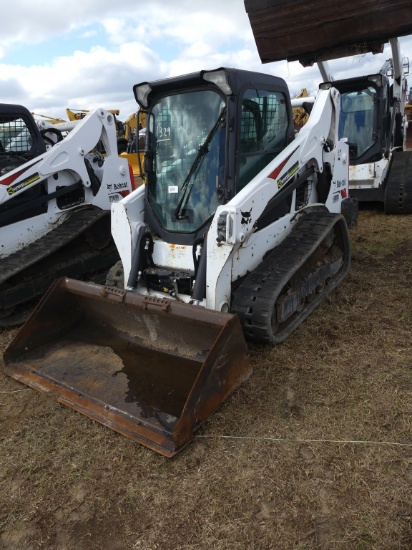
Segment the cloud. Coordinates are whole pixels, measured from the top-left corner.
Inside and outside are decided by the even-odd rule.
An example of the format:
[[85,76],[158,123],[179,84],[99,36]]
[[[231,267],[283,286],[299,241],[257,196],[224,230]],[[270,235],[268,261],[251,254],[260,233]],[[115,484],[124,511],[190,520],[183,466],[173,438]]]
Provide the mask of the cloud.
[[0,80],[3,102],[14,103],[19,99],[26,98],[25,104],[29,109],[37,111],[42,110],[48,115],[63,117],[66,107],[82,109],[88,109],[97,107],[118,108],[118,104],[124,104],[130,113],[136,111],[137,107],[132,92],[133,84],[146,79],[149,72],[155,79],[167,76],[167,71],[164,64],[155,53],[140,43],[129,43],[121,46],[114,52],[101,47],[95,47],[88,52],[76,51],[70,56],[57,57],[49,64],[28,67],[14,66],[0,66],[2,76]]
[[[7,92],[6,82],[13,78],[20,82],[19,98],[26,96],[26,104],[35,109],[46,109],[46,115],[62,116],[67,105],[89,108],[96,105],[113,108],[113,101],[126,104],[128,109],[137,109],[132,93],[132,85],[143,80],[151,80],[226,64],[233,65],[231,57],[246,57],[240,53],[220,55],[217,48],[222,44],[230,45],[231,41],[237,40],[239,32],[247,36],[253,48],[253,37],[249,28],[246,13],[239,9],[239,2],[232,0],[220,7],[218,1],[210,0],[206,11],[195,8],[192,2],[181,0],[172,5],[164,0],[151,1],[143,8],[136,5],[135,1],[126,0],[116,4],[107,0],[86,0],[76,5],[76,10],[64,9],[54,0],[44,0],[41,10],[30,2],[23,0],[16,0],[4,14],[2,39],[3,61],[19,47],[24,49],[34,44],[44,44],[50,55],[40,59],[30,66],[3,63],[0,82],[3,92],[2,102],[14,102],[17,96]],[[91,38],[99,34],[100,39],[99,46],[80,49],[75,45],[79,39]],[[69,39],[74,41],[71,55],[58,56],[58,40],[63,41]],[[97,27],[103,30],[104,39],[97,31]]]
[[[10,97],[14,98],[14,103],[18,103],[26,97],[26,92],[20,82],[17,78],[11,77],[1,81],[1,92],[2,102],[8,103],[9,101],[3,99]],[[1,64],[0,66],[0,72],[1,70]]]
[[[242,0],[210,0],[206,3],[196,3],[191,0],[152,0],[144,5],[131,0],[115,3],[111,0],[83,0],[73,9],[53,0],[43,0],[41,8],[30,0],[14,0],[2,14],[2,44],[0,50],[0,85],[2,92],[1,102],[21,102],[30,109],[52,116],[65,117],[65,107],[89,109],[95,107],[120,108],[125,118],[137,108],[132,92],[133,85],[139,82],[224,66],[243,68],[276,75],[285,79],[293,97],[306,87],[310,93],[315,93],[321,80],[317,66],[304,68],[297,62],[289,63],[285,61],[263,65],[259,58],[247,14]],[[391,52],[387,46],[382,56],[363,56],[331,61],[330,66],[336,79],[377,72]],[[412,36],[400,39],[404,54],[412,53]],[[39,53],[32,63],[27,63],[31,49]]]

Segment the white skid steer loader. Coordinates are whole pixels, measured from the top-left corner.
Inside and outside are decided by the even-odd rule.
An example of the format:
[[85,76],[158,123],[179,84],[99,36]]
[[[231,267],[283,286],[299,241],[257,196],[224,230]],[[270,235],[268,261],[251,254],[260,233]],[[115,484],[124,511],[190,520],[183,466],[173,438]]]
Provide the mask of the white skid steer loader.
[[[28,308],[49,287],[53,280],[64,275],[78,278],[106,271],[119,257],[110,234],[110,208],[113,201],[118,201],[133,190],[133,180],[127,161],[118,157],[113,114],[101,109],[91,112],[82,120],[70,126],[71,130],[63,139],[64,125],[41,121],[38,126],[27,108],[18,105],[0,104],[0,324],[4,326],[22,322]],[[97,152],[98,143],[104,154]]]
[[350,267],[350,249],[347,224],[342,214],[348,195],[349,155],[347,141],[338,139],[340,96],[335,88],[319,91],[307,125],[295,136],[290,96],[285,82],[278,77],[246,71],[224,68],[135,85],[134,94],[141,109],[147,111],[147,133],[145,153],[146,184],[112,206],[112,233],[121,258],[108,275],[105,286],[63,278],[54,285],[5,353],[6,373],[38,389],[58,391],[62,402],[166,456],[172,456],[188,443],[197,428],[251,372],[245,338],[271,345],[281,343],[345,277]]

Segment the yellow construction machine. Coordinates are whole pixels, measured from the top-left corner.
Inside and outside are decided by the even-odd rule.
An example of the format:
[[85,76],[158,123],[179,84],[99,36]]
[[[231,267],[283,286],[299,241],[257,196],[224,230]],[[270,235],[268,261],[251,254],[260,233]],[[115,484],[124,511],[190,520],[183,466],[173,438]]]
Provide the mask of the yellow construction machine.
[[[114,115],[116,121],[118,153],[122,157],[127,159],[132,168],[136,187],[144,182],[144,152],[143,154],[144,143],[139,147],[137,140],[139,139],[139,132],[143,131],[140,135],[144,135],[144,131],[146,121],[144,112],[139,112],[133,113],[123,122],[118,118],[120,114],[120,110],[114,109],[108,111]],[[66,111],[69,121],[75,121],[83,119],[89,111],[85,109],[78,110],[66,108]]]
[[[91,110],[83,109],[74,109],[66,108],[66,112],[69,120],[72,121],[82,120],[87,114]],[[120,111],[115,109],[112,109],[107,111],[113,114],[113,115],[117,117],[120,113]]]
[[308,120],[310,115],[310,111],[312,104],[304,102],[304,98],[308,98],[308,93],[306,88],[303,88],[299,94],[295,96],[295,100],[301,99],[303,101],[299,102],[299,106],[294,106],[292,99],[292,110],[295,130],[298,131],[301,129]]
[[127,159],[132,168],[135,180],[135,185],[137,186],[144,182],[144,151],[146,120],[146,114],[142,111],[138,111],[130,115],[123,124],[124,139],[126,143],[125,149],[119,155]]
[[47,115],[40,114],[32,112],[32,116],[36,119],[41,119],[46,121],[52,124],[61,124],[67,122],[63,119],[51,117]]
[[[108,110],[114,117],[116,126],[117,134],[118,152],[120,153],[126,149],[127,143],[126,139],[124,138],[124,134],[123,123],[117,119],[121,111],[116,109],[112,109]],[[73,122],[81,120],[86,116],[89,110],[83,109],[74,109],[66,108],[66,112],[69,120]]]

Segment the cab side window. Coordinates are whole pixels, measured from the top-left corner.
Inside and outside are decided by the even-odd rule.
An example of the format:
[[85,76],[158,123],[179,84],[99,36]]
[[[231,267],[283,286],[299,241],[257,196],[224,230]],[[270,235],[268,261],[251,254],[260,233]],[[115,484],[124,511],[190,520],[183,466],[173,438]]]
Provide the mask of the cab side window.
[[239,153],[240,157],[237,192],[241,189],[284,149],[286,145],[288,122],[286,103],[282,93],[263,90],[247,89],[244,94],[241,101],[241,115]]

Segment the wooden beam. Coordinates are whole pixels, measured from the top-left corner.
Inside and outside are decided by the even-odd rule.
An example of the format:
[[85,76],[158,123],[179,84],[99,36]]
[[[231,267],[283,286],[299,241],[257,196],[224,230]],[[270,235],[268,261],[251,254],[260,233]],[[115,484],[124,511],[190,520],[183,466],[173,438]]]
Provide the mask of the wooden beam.
[[391,38],[412,34],[412,0],[359,0],[348,2],[337,0],[312,0],[244,0],[260,57],[263,63],[286,59],[290,61],[299,60],[304,66],[311,65],[317,61],[371,52],[378,53],[383,52],[383,44]]

